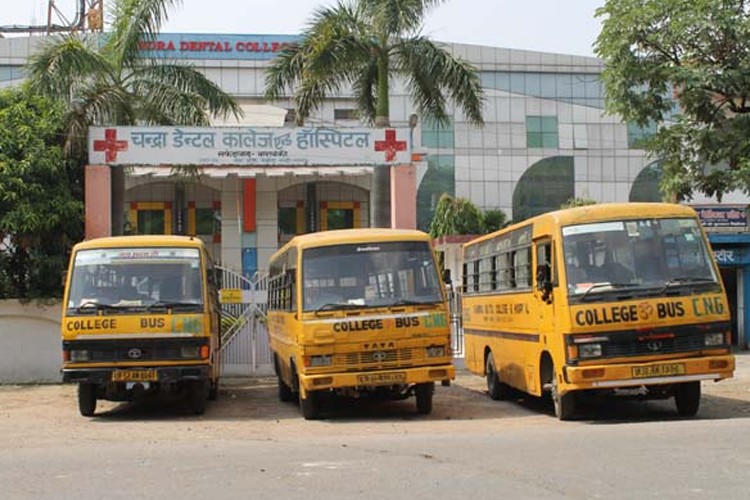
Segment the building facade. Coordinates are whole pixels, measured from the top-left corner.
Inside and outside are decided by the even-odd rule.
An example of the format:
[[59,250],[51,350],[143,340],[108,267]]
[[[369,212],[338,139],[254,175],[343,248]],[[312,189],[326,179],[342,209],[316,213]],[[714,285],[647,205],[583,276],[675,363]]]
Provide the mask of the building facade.
[[[201,235],[222,263],[248,275],[266,269],[269,256],[295,234],[325,229],[372,226],[374,210],[400,211],[401,223],[391,214],[392,225],[413,224],[426,231],[441,193],[467,198],[483,209],[500,209],[514,221],[555,209],[574,196],[601,202],[659,201],[658,166],[638,145],[651,132],[605,114],[600,62],[597,58],[469,45],[445,44],[452,53],[474,64],[479,70],[486,97],[483,128],[472,126],[458,109],[450,109],[451,122],[443,127],[416,115],[404,82],[392,82],[390,109],[392,126],[409,145],[407,158],[397,165],[412,167],[415,188],[398,193],[400,170],[393,170],[387,206],[381,208],[375,178],[376,169],[393,162],[325,164],[325,160],[304,165],[283,162],[283,157],[260,164],[213,165],[176,177],[171,165],[130,164],[125,167],[125,199],[114,200],[116,217],[108,222],[125,232],[181,232]],[[236,98],[246,113],[240,121],[216,122],[215,127],[237,127],[256,132],[263,128],[296,128],[292,100],[264,101],[265,68],[279,50],[296,40],[295,36],[263,35],[164,34],[141,46],[144,56],[170,60],[185,59]],[[746,223],[727,227],[707,227],[714,245],[717,256],[734,308],[736,344],[747,346],[750,306],[744,256],[750,254]],[[343,92],[326,100],[305,123],[306,127],[345,133],[364,125],[358,119],[352,94]],[[17,84],[23,77],[23,64],[43,38],[0,38],[0,87]],[[722,204],[698,196],[690,202],[707,209],[727,207],[743,211],[749,200],[744,195],[730,194]],[[102,150],[92,157],[92,165],[109,165]],[[92,171],[91,183],[103,181],[108,169]],[[106,139],[104,129],[89,141]],[[414,213],[403,219],[404,209]],[[102,192],[93,190],[92,199]],[[387,139],[372,137],[373,142]]]

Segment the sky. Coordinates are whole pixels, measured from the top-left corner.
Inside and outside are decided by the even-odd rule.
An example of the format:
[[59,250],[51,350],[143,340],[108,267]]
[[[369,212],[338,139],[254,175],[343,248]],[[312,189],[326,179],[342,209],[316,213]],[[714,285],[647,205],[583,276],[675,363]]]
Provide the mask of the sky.
[[[606,0],[449,0],[431,10],[426,19],[423,33],[438,41],[461,43],[589,56],[594,55],[592,46],[600,30],[600,21],[594,17],[594,11],[604,4]],[[334,4],[331,0],[182,0],[182,6],[171,14],[162,32],[256,34],[297,34],[304,28],[311,14],[317,7]],[[46,24],[47,0],[0,0],[0,25]],[[78,0],[55,0],[55,6],[72,20]]]

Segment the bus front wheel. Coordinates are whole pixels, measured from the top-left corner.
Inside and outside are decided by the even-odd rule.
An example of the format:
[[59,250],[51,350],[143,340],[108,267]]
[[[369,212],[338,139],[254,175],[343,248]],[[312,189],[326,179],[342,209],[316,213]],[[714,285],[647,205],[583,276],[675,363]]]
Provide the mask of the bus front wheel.
[[558,387],[557,378],[553,370],[553,374],[551,390],[551,398],[553,403],[555,415],[560,421],[569,420],[573,417],[576,410],[576,394],[573,392],[568,392],[564,394],[560,394]]
[[695,416],[699,408],[701,395],[701,385],[700,381],[696,381],[692,382],[682,383],[677,385],[674,396],[678,414],[681,416],[690,417]]
[[508,397],[509,387],[508,385],[500,381],[496,370],[491,351],[487,358],[485,371],[486,375],[488,394],[491,399],[498,400],[506,399]]
[[305,420],[316,420],[319,416],[319,394],[313,391],[311,391],[306,393],[304,398],[300,392],[299,400],[301,412]]
[[434,390],[434,382],[429,383],[418,384],[415,389],[417,413],[425,415],[431,413]]
[[200,415],[204,413],[207,405],[207,401],[209,394],[209,389],[207,381],[203,380],[190,380],[188,387],[188,405],[193,414]]
[[78,386],[78,402],[80,414],[87,417],[93,416],[95,413],[97,401],[96,392],[96,385],[89,383],[80,383]]

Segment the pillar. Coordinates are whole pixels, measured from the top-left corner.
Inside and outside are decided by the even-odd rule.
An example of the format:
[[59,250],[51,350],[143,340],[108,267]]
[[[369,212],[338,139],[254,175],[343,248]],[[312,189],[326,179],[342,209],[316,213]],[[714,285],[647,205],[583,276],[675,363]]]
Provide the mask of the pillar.
[[85,190],[84,194],[85,212],[85,238],[90,239],[112,235],[111,202],[111,170],[109,166],[103,165],[86,165],[85,170]]
[[412,164],[406,164],[397,166],[390,167],[390,197],[391,227],[403,229],[416,229],[417,225],[416,202],[417,198],[416,167]]

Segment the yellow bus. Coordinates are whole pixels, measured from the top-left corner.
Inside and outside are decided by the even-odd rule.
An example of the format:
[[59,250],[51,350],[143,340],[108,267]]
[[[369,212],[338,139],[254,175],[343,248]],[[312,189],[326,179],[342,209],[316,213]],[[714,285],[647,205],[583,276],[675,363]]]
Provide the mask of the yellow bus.
[[216,275],[210,256],[200,239],[191,237],[161,236],[130,236],[93,239],[76,245],[71,256],[64,295],[62,323],[63,382],[78,384],[78,406],[83,417],[95,415],[97,400],[130,401],[146,395],[184,394],[193,413],[203,414],[207,399],[216,399],[219,384],[220,324]]
[[588,390],[641,398],[674,398],[679,415],[694,416],[699,408],[702,380],[720,380],[733,376],[734,360],[730,350],[731,332],[728,304],[715,260],[694,210],[688,207],[660,202],[592,205],[543,214],[464,244],[462,296],[466,365],[471,372],[486,377],[489,396],[494,399],[506,398],[511,387],[536,396],[550,395],[556,416],[563,421],[575,415],[577,397]]
[[404,399],[415,394],[417,411],[423,415],[431,412],[435,381],[448,383],[455,375],[452,359],[450,331],[444,288],[440,278],[429,236],[420,231],[387,229],[354,229],[319,232],[295,237],[272,256],[269,268],[268,331],[278,383],[279,399],[290,402],[297,396],[304,419],[319,418],[322,393],[383,399]]

